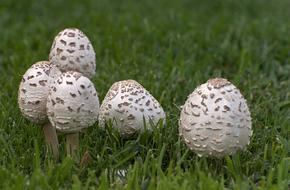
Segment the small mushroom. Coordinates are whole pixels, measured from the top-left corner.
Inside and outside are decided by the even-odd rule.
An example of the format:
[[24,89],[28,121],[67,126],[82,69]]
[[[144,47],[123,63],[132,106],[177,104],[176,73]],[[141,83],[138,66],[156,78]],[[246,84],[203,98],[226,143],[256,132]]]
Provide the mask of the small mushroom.
[[222,78],[215,78],[207,81],[207,83],[203,84],[195,89],[188,97],[182,109],[179,124],[179,131],[184,141],[189,148],[200,156],[204,155],[209,156],[220,157],[234,153],[238,150],[243,149],[249,144],[252,133],[251,126],[252,125],[250,113],[246,101],[237,88],[227,80]]
[[57,130],[66,134],[67,152],[68,155],[77,156],[79,147],[79,131],[90,126],[94,124],[97,119],[99,110],[99,102],[98,95],[96,91],[92,82],[88,78],[77,72],[70,71],[62,74],[51,86],[47,102],[47,111],[48,117],[53,126],[55,126]]
[[31,66],[26,72],[23,76],[22,80],[19,87],[18,96],[18,101],[19,107],[22,113],[25,117],[31,121],[39,124],[43,124],[43,129],[47,145],[51,148],[53,154],[55,159],[57,160],[59,156],[58,147],[58,141],[55,128],[48,122],[46,111],[46,107],[47,99],[49,91],[49,87],[52,82],[57,76],[61,74],[61,72],[47,61],[40,61]]
[[165,120],[165,114],[162,108],[157,100],[141,85],[137,82],[133,80],[125,80],[114,83],[107,93],[104,99],[100,108],[99,121],[99,125],[104,128],[105,122],[111,120],[114,128],[118,129],[122,136],[127,137],[132,135],[138,131],[142,131],[144,128],[144,120],[148,129],[150,129],[153,124],[157,124],[159,120]]
[[96,60],[95,56],[95,52],[91,43],[87,36],[83,32],[78,29],[74,28],[68,28],[58,33],[58,34],[55,38],[50,51],[49,58],[50,62],[55,65],[63,72],[72,71],[76,71],[81,73],[85,76],[91,78],[95,73],[96,65],[95,60]]

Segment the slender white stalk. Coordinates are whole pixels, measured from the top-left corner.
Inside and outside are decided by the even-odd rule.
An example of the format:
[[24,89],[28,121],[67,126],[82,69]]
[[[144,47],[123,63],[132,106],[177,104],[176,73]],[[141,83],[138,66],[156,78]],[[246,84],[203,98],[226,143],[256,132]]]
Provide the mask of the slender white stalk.
[[48,123],[43,126],[43,130],[45,138],[46,143],[50,151],[52,151],[52,153],[54,157],[55,160],[58,160],[59,158],[59,144],[57,136],[55,127],[54,127],[49,123]]

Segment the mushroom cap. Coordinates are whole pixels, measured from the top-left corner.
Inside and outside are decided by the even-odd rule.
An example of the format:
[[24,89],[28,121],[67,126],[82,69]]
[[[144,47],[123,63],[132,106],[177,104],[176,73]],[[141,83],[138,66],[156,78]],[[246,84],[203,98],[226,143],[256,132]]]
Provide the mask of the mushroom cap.
[[162,107],[156,99],[141,85],[137,82],[133,80],[123,80],[125,81],[120,81],[113,84],[107,93],[104,99],[100,108],[99,121],[99,125],[104,128],[105,122],[111,120],[114,128],[118,129],[122,136],[127,137],[132,135],[138,131],[143,131],[144,127],[144,120],[146,124],[146,128],[151,129],[153,123],[153,125],[158,123],[160,119],[165,120],[165,114]]
[[188,147],[199,155],[220,157],[234,153],[238,150],[243,149],[249,144],[252,133],[251,128],[251,116],[246,101],[238,89],[231,83],[225,79],[221,78],[207,80],[207,83],[203,84],[195,89],[188,97],[182,109],[179,122],[179,132]]
[[49,120],[47,120],[46,107],[47,99],[49,91],[49,86],[55,78],[61,74],[61,72],[47,61],[39,61],[31,66],[26,72],[23,76],[19,87],[18,96],[18,103],[21,111],[24,116],[31,121],[37,123],[44,123]]
[[95,74],[96,64],[95,52],[91,43],[87,36],[83,32],[78,29],[74,28],[68,28],[58,33],[58,34],[55,38],[50,51],[49,58],[50,62],[55,65],[63,72],[72,71],[76,71],[81,73],[85,76],[90,78]]
[[98,95],[96,91],[92,82],[88,78],[77,72],[70,71],[65,73],[64,73],[51,85],[47,102],[47,111],[48,117],[53,126],[55,126],[58,131],[66,133],[72,133],[77,132],[94,124],[97,119],[99,110],[99,102]]

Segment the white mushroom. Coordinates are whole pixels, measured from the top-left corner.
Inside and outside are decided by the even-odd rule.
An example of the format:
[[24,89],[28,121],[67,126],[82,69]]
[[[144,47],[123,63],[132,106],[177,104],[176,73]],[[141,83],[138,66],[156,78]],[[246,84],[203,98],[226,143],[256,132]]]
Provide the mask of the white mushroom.
[[67,149],[67,153],[70,155],[76,154],[79,146],[79,141],[78,132],[82,129],[86,128],[94,124],[97,119],[99,110],[99,102],[98,95],[96,91],[92,82],[88,78],[84,77],[81,73],[71,71],[62,74],[51,86],[49,93],[47,104],[47,111],[49,119],[53,126],[55,126],[57,130],[61,132],[66,133]]
[[69,28],[60,32],[55,38],[50,51],[49,59],[51,63],[56,65],[62,72],[72,71],[76,71],[81,73],[85,76],[91,78],[95,73],[96,66],[95,61],[95,52],[91,43],[87,36],[83,32],[78,29],[74,28]]
[[28,119],[33,122],[40,124],[44,124],[43,129],[45,137],[46,142],[50,147],[55,158],[58,159],[58,142],[56,133],[55,128],[51,126],[48,122],[46,111],[46,107],[47,99],[49,91],[49,87],[54,78],[61,74],[61,72],[47,61],[40,61],[31,66],[26,72],[23,76],[22,80],[19,87],[18,97],[18,101],[20,109],[23,115]]
[[188,97],[182,109],[180,117],[179,130],[180,134],[188,147],[199,155],[205,155],[219,157],[235,153],[237,150],[244,149],[249,144],[252,133],[251,128],[251,116],[246,101],[237,88],[227,80],[222,78],[215,78],[207,81],[207,83],[203,84],[195,89]]
[[114,83],[107,93],[107,94],[102,104],[100,109],[99,120],[99,125],[104,128],[105,122],[111,120],[113,127],[118,129],[123,137],[127,137],[139,131],[144,129],[144,120],[147,128],[150,129],[152,125],[156,124],[161,120],[165,120],[165,114],[162,108],[157,100],[141,85],[137,82],[133,80],[126,80]]

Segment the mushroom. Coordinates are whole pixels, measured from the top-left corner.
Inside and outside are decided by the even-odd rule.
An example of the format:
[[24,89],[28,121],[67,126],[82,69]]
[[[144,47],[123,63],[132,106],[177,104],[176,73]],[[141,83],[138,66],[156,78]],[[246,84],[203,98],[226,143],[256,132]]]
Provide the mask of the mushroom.
[[61,74],[61,72],[47,61],[39,61],[30,67],[23,76],[22,80],[19,87],[18,96],[18,101],[19,107],[22,113],[26,118],[35,123],[39,124],[43,124],[43,130],[45,138],[47,144],[51,149],[55,159],[57,160],[59,156],[58,145],[58,141],[55,128],[49,123],[47,118],[46,107],[47,99],[49,91],[49,87],[52,82],[57,76]]
[[51,85],[47,102],[47,111],[48,117],[53,126],[55,126],[57,130],[66,134],[67,152],[68,155],[77,156],[77,152],[79,145],[79,131],[90,126],[94,124],[97,119],[99,110],[99,102],[98,95],[96,91],[92,82],[88,78],[77,72],[71,71],[64,73]]
[[112,126],[120,132],[122,136],[127,137],[132,135],[138,131],[143,131],[144,127],[144,121],[149,130],[151,128],[151,124],[157,124],[159,120],[165,120],[165,114],[162,108],[157,100],[141,85],[137,82],[133,80],[123,80],[125,81],[120,81],[113,84],[107,93],[104,99],[100,108],[99,119],[99,125],[104,128],[105,122],[110,120],[113,121]]
[[96,66],[95,61],[95,52],[91,43],[87,36],[83,32],[78,29],[74,28],[68,28],[58,33],[58,34],[55,38],[50,51],[49,57],[49,61],[53,64],[57,66],[62,72],[72,71],[76,71],[81,73],[85,76],[91,78],[95,73]]
[[182,136],[184,141],[189,148],[200,156],[204,155],[209,156],[221,157],[227,155],[233,154],[238,150],[244,149],[249,144],[252,133],[251,126],[252,125],[250,113],[246,101],[237,88],[227,80],[222,78],[215,78],[207,81],[207,83],[201,85],[194,90],[188,97],[182,109],[179,122],[179,128],[180,136]]

